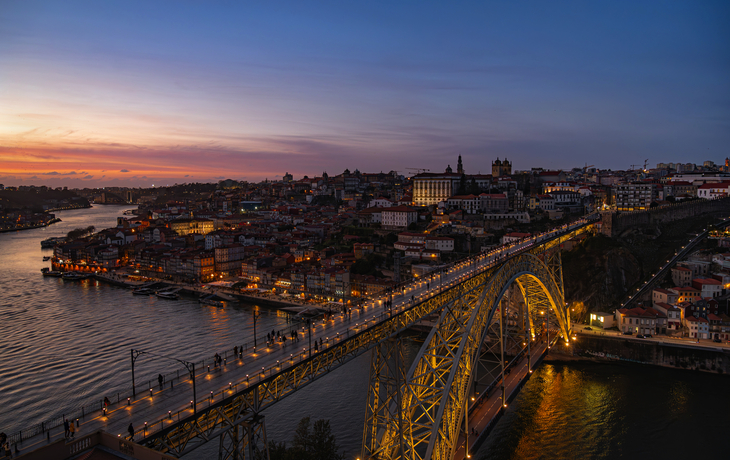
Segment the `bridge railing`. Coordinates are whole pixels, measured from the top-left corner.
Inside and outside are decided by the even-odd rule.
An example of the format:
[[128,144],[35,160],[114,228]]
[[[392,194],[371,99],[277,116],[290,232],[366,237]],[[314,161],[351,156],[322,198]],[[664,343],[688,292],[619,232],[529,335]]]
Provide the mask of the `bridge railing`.
[[[89,416],[95,416],[101,414],[104,408],[104,397],[109,398],[111,404],[107,408],[108,412],[149,396],[151,390],[160,387],[157,378],[148,379],[145,389],[136,391],[136,397],[131,387],[125,385],[111,388],[104,392],[104,396],[97,400],[72,409],[15,432],[8,435],[6,440],[11,444],[19,444],[28,439],[41,435],[50,436],[49,430],[62,426],[65,420],[77,422]],[[191,380],[186,369],[178,370],[163,374],[163,391],[168,384],[172,387],[177,384]],[[257,342],[259,349],[266,346],[266,335],[260,339],[247,341],[235,346],[237,355],[252,354]],[[215,372],[215,355],[195,362],[196,376],[209,373],[211,366]],[[280,330],[289,335],[294,329],[300,334],[302,325],[306,323],[300,320]],[[234,348],[232,347],[218,352],[224,363],[229,359],[234,358]],[[326,313],[321,313],[308,318],[313,321],[319,321]],[[135,384],[138,388],[144,386],[144,381],[136,380]]]
[[[50,437],[49,430],[62,426],[65,420],[74,421],[101,414],[105,406],[103,399],[84,405],[69,412],[58,415],[9,435],[7,440],[12,444],[21,443],[25,440],[44,434]],[[149,395],[146,391],[140,391],[137,396],[132,395],[132,389],[126,386],[115,388],[104,393],[112,396],[110,406],[106,408],[109,413],[134,401],[152,396],[157,378],[148,380]],[[380,298],[370,297],[363,297],[360,303],[375,302],[393,294],[401,294],[414,280],[407,280],[378,293]],[[470,257],[458,261],[429,274],[431,279],[444,275],[457,264],[476,263],[484,254],[480,252]],[[430,292],[419,295],[412,300],[406,299],[405,303],[415,304],[433,296],[450,287],[453,283],[432,286]],[[153,425],[158,424],[160,430],[165,422],[176,418],[180,419],[181,414],[193,408],[168,413],[167,417],[163,417],[138,431],[152,433]],[[185,370],[182,375],[179,370],[163,375],[163,385],[185,382],[190,380]],[[215,356],[195,362],[196,376],[210,372],[210,366],[215,367]],[[254,350],[254,342],[258,343],[258,339],[249,341],[236,346],[239,360],[245,354],[250,357]],[[228,391],[234,390],[240,383],[208,396],[208,399],[197,399],[196,404],[215,401],[216,396],[221,397]],[[359,325],[347,329],[346,333],[327,340],[326,346],[330,346],[335,342],[349,337],[352,331],[358,329]],[[234,348],[222,350],[220,355],[225,365],[228,359],[234,357]],[[267,371],[271,373],[274,368],[280,368],[283,364],[273,365],[257,374],[257,381],[263,379]],[[299,321],[296,325],[289,326],[283,330],[289,335],[294,330],[300,333],[303,322]],[[476,266],[478,274],[489,269],[492,264]],[[326,314],[322,313],[309,319],[316,322]],[[539,242],[541,244],[561,235],[559,234]],[[306,351],[299,354],[299,360],[305,359]],[[589,224],[596,219],[587,219],[581,225]],[[293,353],[290,365],[298,362]],[[531,246],[522,249],[519,253],[529,250]],[[247,379],[246,384],[250,384],[252,379]],[[570,232],[570,225],[565,228]],[[116,403],[113,396],[116,392]],[[384,310],[380,315],[386,315]],[[265,343],[262,337],[261,343]]]

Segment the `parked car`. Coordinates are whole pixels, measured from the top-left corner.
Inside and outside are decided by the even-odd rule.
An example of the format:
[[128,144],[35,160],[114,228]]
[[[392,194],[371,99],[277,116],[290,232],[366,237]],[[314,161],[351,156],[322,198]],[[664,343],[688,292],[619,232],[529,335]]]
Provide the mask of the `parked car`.
[[652,335],[650,334],[646,334],[645,333],[644,338],[652,338]]
[[592,331],[592,327],[588,326],[587,326],[583,328],[585,329],[583,330]]
[[713,341],[713,342],[718,343],[722,343],[722,340],[718,338],[714,338]]
[[631,335],[634,334],[630,331],[626,331],[622,334],[627,335]]
[[636,337],[637,338],[645,338],[646,336],[641,334],[637,334]]

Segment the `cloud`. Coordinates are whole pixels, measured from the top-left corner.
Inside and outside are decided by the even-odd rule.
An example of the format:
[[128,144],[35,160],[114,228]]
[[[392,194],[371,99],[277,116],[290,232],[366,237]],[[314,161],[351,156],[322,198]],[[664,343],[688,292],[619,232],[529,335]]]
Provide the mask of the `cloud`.
[[92,175],[88,175],[82,178],[83,179],[93,179],[94,176]]
[[61,174],[55,171],[51,171],[53,172],[43,173],[40,174],[44,175],[49,175],[49,176],[51,175],[56,176],[54,175],[59,175]]
[[184,176],[185,178],[190,177],[190,175],[186,175]]
[[119,171],[123,173],[128,173],[129,171],[130,170],[123,169]]

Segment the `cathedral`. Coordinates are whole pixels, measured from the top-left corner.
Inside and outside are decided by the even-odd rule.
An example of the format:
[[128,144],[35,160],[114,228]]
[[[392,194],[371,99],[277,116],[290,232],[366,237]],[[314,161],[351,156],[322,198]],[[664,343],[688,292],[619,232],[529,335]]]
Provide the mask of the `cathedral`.
[[500,161],[498,157],[497,160],[492,163],[492,177],[496,178],[504,176],[511,175],[512,171],[512,165],[505,157],[504,161]]

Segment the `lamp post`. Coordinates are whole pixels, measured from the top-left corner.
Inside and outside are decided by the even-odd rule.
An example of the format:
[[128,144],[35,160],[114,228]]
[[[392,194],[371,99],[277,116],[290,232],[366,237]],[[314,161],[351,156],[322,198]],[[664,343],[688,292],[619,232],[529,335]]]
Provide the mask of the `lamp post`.
[[256,325],[259,314],[258,312],[254,311],[252,317],[253,315],[254,331],[254,349],[256,348],[257,344],[257,340]]
[[132,365],[132,372],[133,394],[135,397],[134,370],[134,364],[140,355],[145,354],[158,358],[160,358],[177,361],[185,366],[189,373],[193,386],[193,408],[194,414],[197,414],[197,410],[196,406],[197,401],[196,394],[195,369],[195,363],[172,357],[157,354],[141,350],[131,349]]

